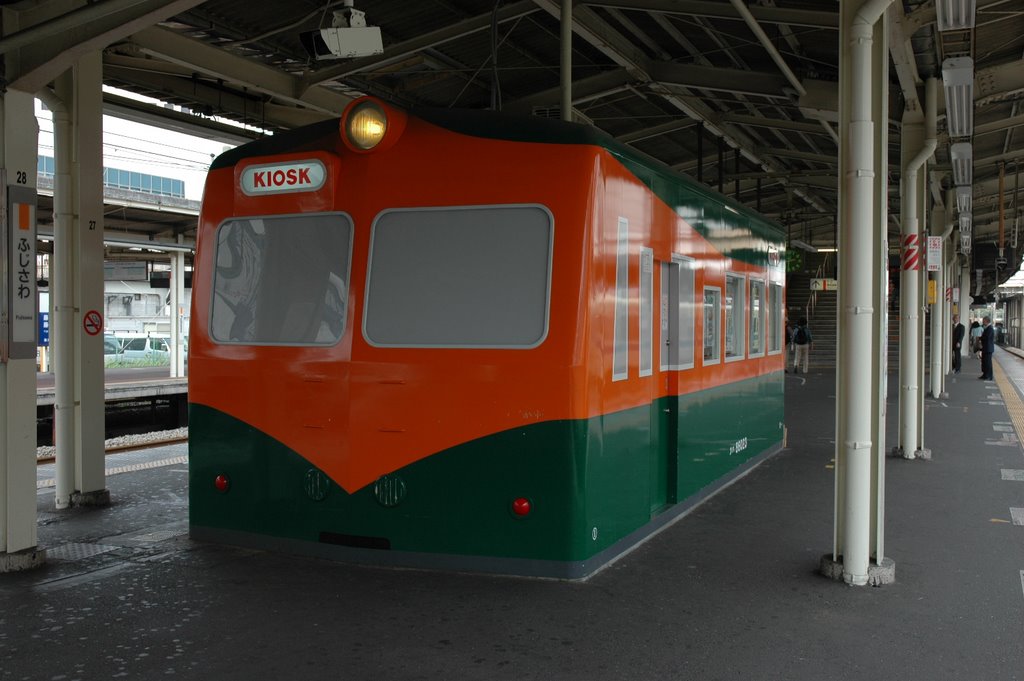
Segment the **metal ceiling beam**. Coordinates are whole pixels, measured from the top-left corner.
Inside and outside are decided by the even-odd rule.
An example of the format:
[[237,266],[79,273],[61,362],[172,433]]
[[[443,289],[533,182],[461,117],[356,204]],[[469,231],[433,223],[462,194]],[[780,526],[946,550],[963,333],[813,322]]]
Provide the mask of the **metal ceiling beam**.
[[[645,85],[647,91],[657,95],[693,119],[705,122],[705,126],[714,134],[722,137],[732,147],[739,148],[742,154],[753,164],[771,169],[771,163],[757,157],[752,150],[755,146],[745,134],[728,124],[714,123],[716,115],[710,110],[706,103],[698,98],[674,91],[654,80],[646,70],[650,60],[627,39],[612,28],[587,7],[578,7],[573,14],[573,32],[584,39],[618,65],[626,69]],[[560,17],[561,6],[552,0],[534,0],[542,9],[555,17]]]
[[109,0],[103,3],[89,3],[78,1],[38,3],[20,12],[9,8],[4,10],[4,28],[17,27],[21,29],[0,41],[0,51],[5,52],[8,69],[8,87],[28,92],[37,92],[70,68],[84,55],[101,50],[139,30],[169,18],[200,4],[201,0]]
[[[369,71],[399,61],[424,50],[436,47],[478,32],[491,30],[492,13],[488,12],[436,31],[430,32],[409,40],[386,47],[382,55],[349,60],[344,63],[312,71],[301,78],[301,87],[311,87],[331,80],[340,79],[359,73]],[[540,10],[532,0],[520,0],[512,4],[499,7],[497,14],[498,24],[513,20]]]
[[301,79],[277,69],[238,57],[204,43],[161,28],[150,27],[131,36],[131,44],[142,53],[187,66],[199,72],[251,90],[275,96],[285,101],[333,114],[339,114],[352,99],[322,87],[305,88]]
[[670,62],[648,61],[645,70],[654,81],[667,85],[766,97],[788,99],[786,91],[790,87],[786,78],[778,74],[717,67],[709,67],[687,64],[678,64]]
[[974,131],[974,138],[976,139],[983,135],[994,133],[1001,132],[1018,127],[1024,126],[1024,115],[1018,115],[984,124],[975,124]]
[[[654,13],[671,14],[741,21],[739,14],[728,4],[703,0],[586,0],[580,4],[587,6],[634,10]],[[803,27],[838,30],[839,26],[838,12],[810,10],[782,9],[773,7],[750,6],[750,12],[760,23],[777,24],[786,24]]]
[[918,89],[922,82],[918,72],[914,51],[911,41],[911,37],[916,29],[911,30],[909,22],[903,12],[901,3],[892,3],[887,10],[890,54],[905,103],[905,110],[920,115],[923,121],[924,109],[920,100]]
[[647,128],[627,134],[618,136],[616,139],[620,142],[630,144],[653,138],[659,136],[693,128],[699,126],[699,122],[688,118],[678,120]]
[[255,91],[247,96],[228,86],[221,86],[209,78],[196,78],[164,72],[145,71],[128,67],[125,60],[108,54],[104,63],[105,77],[109,80],[122,81],[157,93],[158,98],[170,101],[186,101],[195,104],[198,109],[205,109],[209,115],[218,115],[259,127],[281,128],[289,129],[320,121],[338,114],[313,109],[275,104],[266,101],[266,95]]
[[762,156],[774,156],[780,158],[786,158],[826,164],[835,166],[838,165],[838,156],[833,156],[785,149],[769,148],[758,148],[754,152]]
[[149,125],[231,145],[238,145],[260,137],[260,133],[217,122],[197,115],[171,110],[159,105],[151,104],[105,92],[103,96],[105,114],[121,119]]
[[819,124],[791,120],[767,118],[758,116],[735,114],[727,114],[720,117],[720,121],[746,125],[820,135],[826,135],[827,131]]
[[[617,68],[584,79],[573,81],[572,86],[573,103],[593,99],[595,95],[621,91],[626,85],[637,82],[626,68]],[[529,113],[534,106],[553,106],[558,104],[561,90],[559,86],[534,93],[526,97],[504,103],[503,110],[515,113]]]
[[975,74],[975,106],[979,107],[1017,93],[1024,89],[1024,61],[1019,60],[979,70]]

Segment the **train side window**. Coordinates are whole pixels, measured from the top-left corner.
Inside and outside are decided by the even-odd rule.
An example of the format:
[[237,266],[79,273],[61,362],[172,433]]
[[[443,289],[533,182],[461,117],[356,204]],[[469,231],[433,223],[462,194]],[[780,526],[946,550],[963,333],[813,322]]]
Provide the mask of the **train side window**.
[[652,375],[653,329],[654,297],[653,278],[654,273],[653,256],[653,250],[649,248],[642,248],[640,252],[640,310],[639,319],[640,325],[639,332],[640,344],[639,373],[641,377]]
[[726,279],[725,304],[726,310],[725,353],[727,360],[737,360],[745,358],[745,280],[741,275],[727,274]]
[[383,211],[374,221],[367,274],[363,334],[368,344],[378,347],[530,349],[541,344],[547,336],[548,328],[554,223],[550,211],[539,205],[505,205],[495,206],[401,209]]
[[674,255],[672,261],[679,264],[678,291],[678,307],[676,340],[678,357],[677,364],[677,369],[686,369],[694,367],[695,330],[697,311],[695,280],[695,267],[693,258]]
[[704,318],[703,341],[703,350],[704,366],[716,364],[720,361],[721,329],[721,290],[717,287],[705,287],[703,304]]
[[768,291],[769,298],[768,305],[768,323],[769,331],[768,335],[769,353],[779,353],[782,349],[782,285],[775,283],[770,283]]
[[210,335],[216,342],[258,345],[333,345],[342,338],[346,318],[352,233],[352,221],[344,214],[307,214],[229,220],[218,228],[212,304],[210,319]]
[[628,250],[629,240],[629,228],[628,219],[619,216],[617,226],[615,285],[614,329],[613,334],[613,366],[612,381],[628,379],[628,344],[629,268]]
[[659,341],[660,355],[660,371],[674,370],[678,368],[678,346],[675,336],[675,331],[678,327],[679,303],[678,299],[679,283],[679,263],[674,262],[660,262],[660,337]]
[[750,356],[763,356],[765,351],[764,340],[765,333],[764,322],[766,317],[764,296],[765,286],[764,281],[750,279],[750,288],[749,329],[749,350]]

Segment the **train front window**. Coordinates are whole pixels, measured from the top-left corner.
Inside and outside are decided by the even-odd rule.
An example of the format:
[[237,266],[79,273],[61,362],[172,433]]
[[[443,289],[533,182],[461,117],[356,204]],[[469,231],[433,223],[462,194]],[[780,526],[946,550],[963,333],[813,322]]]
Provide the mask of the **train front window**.
[[218,229],[210,329],[211,337],[217,342],[262,345],[334,345],[342,336],[345,326],[352,233],[352,221],[343,214],[315,214],[229,220]]
[[553,230],[553,220],[546,208],[530,205],[385,210],[374,223],[366,287],[366,300],[363,327],[364,336],[369,344],[381,347],[530,348],[539,345],[547,335]]

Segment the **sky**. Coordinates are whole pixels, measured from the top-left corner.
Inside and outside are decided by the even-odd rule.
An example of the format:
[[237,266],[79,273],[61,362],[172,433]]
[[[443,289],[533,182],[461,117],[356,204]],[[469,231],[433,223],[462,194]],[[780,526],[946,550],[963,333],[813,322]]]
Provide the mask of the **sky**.
[[[126,120],[108,115],[103,115],[104,139],[103,146],[104,166],[182,180],[185,188],[185,198],[197,201],[201,199],[207,170],[213,158],[233,146],[227,144]],[[36,115],[39,126],[39,155],[53,156],[53,126],[50,113],[36,99]],[[147,102],[161,104],[157,101],[105,87],[104,89]]]

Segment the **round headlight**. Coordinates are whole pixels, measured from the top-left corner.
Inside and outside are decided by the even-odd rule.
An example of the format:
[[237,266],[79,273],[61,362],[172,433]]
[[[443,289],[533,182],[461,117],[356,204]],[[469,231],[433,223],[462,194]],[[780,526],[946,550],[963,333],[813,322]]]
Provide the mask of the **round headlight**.
[[387,131],[387,117],[385,111],[374,102],[368,101],[360,104],[351,111],[347,119],[347,135],[350,141],[355,147],[365,150],[371,149],[381,142]]

